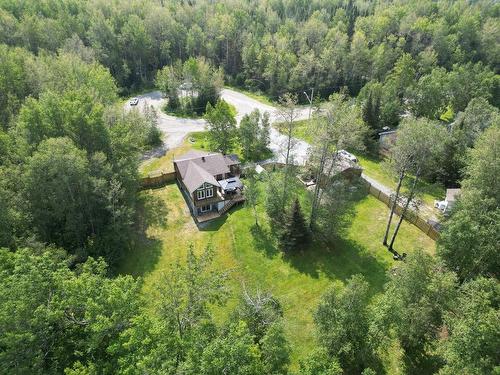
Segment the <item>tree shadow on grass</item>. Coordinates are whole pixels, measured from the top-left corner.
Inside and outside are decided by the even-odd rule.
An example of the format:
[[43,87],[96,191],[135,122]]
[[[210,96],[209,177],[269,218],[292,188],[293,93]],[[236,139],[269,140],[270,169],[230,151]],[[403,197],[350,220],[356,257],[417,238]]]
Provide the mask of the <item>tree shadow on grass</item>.
[[197,224],[197,226],[200,231],[204,231],[213,232],[218,231],[223,224],[227,221],[227,214],[215,219],[211,220],[207,222]]
[[168,209],[164,201],[160,198],[152,194],[141,194],[138,199],[137,206],[136,221],[131,231],[128,248],[124,251],[116,271],[122,274],[129,274],[135,276],[143,276],[153,270],[163,250],[163,242],[158,239],[150,237],[147,233],[149,227],[154,226],[165,228],[168,222]]
[[259,251],[264,252],[266,256],[270,257],[274,257],[279,251],[275,245],[273,237],[270,230],[259,225],[254,225],[250,229],[250,233],[252,234],[254,241],[255,248]]
[[373,292],[377,292],[381,291],[385,282],[387,281],[386,268],[378,259],[366,252],[365,248],[353,240],[340,238],[331,244],[327,244],[321,241],[313,241],[310,245],[291,254],[287,254],[283,257],[289,264],[300,272],[316,278],[323,274],[330,279],[338,279],[344,282],[354,275],[359,274],[363,275],[373,288]]
[[163,250],[163,241],[153,238],[148,238],[145,234],[136,233],[130,243],[130,245],[126,252],[119,268],[119,273],[124,274],[129,274],[135,277],[140,276],[144,276],[153,270]]
[[198,224],[198,229],[201,231],[218,231],[225,222],[227,221],[228,217],[240,210],[245,206],[241,203],[234,206],[226,213],[222,216],[218,218],[204,223]]

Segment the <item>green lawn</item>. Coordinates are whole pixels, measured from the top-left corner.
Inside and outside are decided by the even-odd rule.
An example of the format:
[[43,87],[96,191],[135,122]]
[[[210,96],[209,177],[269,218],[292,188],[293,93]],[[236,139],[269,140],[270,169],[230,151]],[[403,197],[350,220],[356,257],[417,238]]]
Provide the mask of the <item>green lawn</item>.
[[[203,132],[191,133],[188,137],[188,139],[193,149],[204,150],[210,151],[210,147],[208,135],[208,132]],[[248,159],[243,156],[243,152],[240,145],[236,142],[236,147],[230,152],[236,154],[242,163],[255,161],[258,160],[264,160],[272,157],[273,155],[269,149],[265,152],[254,155]]]
[[[143,291],[147,296],[160,274],[168,270],[176,259],[185,257],[187,247],[191,243],[199,252],[210,242],[216,249],[215,264],[220,269],[231,270],[229,283],[233,294],[226,307],[215,309],[217,320],[222,321],[235,305],[243,284],[247,287],[270,291],[281,301],[284,311],[285,329],[292,348],[292,367],[297,369],[298,361],[315,347],[313,314],[320,297],[331,282],[343,282],[353,274],[363,274],[370,283],[372,293],[379,293],[386,278],[386,271],[395,264],[390,254],[380,243],[388,213],[387,206],[368,195],[355,204],[355,215],[343,238],[332,244],[314,243],[293,256],[285,257],[277,248],[267,223],[262,201],[258,208],[258,217],[262,229],[255,228],[252,210],[243,206],[233,208],[227,216],[212,222],[205,230],[198,230],[176,185],[172,184],[161,189],[141,193],[146,206],[143,215],[149,222],[145,222],[145,235],[137,239],[132,251],[125,257],[119,268],[120,272],[143,277]],[[434,252],[435,243],[413,226],[404,222],[396,244],[396,250],[410,253],[420,246],[430,253]],[[165,203],[168,214],[163,214],[158,201]],[[159,218],[167,220],[163,225],[151,223]],[[301,198],[306,199],[304,191]]]
[[193,148],[186,138],[181,145],[172,150],[168,150],[165,155],[159,158],[153,158],[142,162],[139,168],[139,172],[142,177],[144,177],[164,172],[170,172],[174,170],[173,165],[173,159],[178,156],[183,154]]

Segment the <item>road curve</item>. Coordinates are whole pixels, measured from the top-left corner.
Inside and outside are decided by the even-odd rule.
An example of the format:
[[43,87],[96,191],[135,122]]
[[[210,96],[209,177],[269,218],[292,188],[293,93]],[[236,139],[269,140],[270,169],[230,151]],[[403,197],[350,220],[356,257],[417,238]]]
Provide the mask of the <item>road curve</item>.
[[[124,106],[128,111],[132,108],[138,108],[140,111],[146,105],[150,105],[156,108],[159,116],[158,121],[158,128],[166,135],[165,144],[161,149],[166,150],[178,147],[189,133],[206,130],[206,121],[202,119],[185,119],[167,115],[161,110],[165,101],[159,91],[155,91],[138,96],[139,100],[137,107],[131,107],[128,103]],[[280,121],[277,108],[260,102],[242,93],[229,89],[223,89],[221,93],[221,97],[236,108],[237,112],[236,118],[239,123],[243,116],[257,109],[262,112],[269,112],[271,123]],[[284,152],[287,141],[286,137],[273,128],[271,128],[270,137],[270,148],[274,153],[276,160],[283,161],[285,160]],[[294,164],[303,165],[307,159],[310,145],[302,140],[293,139],[294,148],[292,154]],[[391,195],[395,192],[390,188],[371,178],[363,174],[363,178],[388,195]],[[308,108],[297,108],[298,113],[297,120],[308,119]],[[429,207],[422,203],[420,207],[429,217],[435,218],[433,208]]]
[[[158,128],[166,135],[165,142],[165,148],[170,149],[178,147],[189,133],[206,130],[206,121],[202,119],[190,119],[180,118],[168,115],[162,111],[165,101],[159,91],[155,91],[137,96],[139,99],[139,104],[135,107],[131,107],[128,101],[125,105],[125,110],[130,110],[134,108],[141,110],[146,106],[152,106],[157,110],[158,116]],[[221,92],[221,98],[234,106],[238,112],[236,117],[238,124],[244,115],[249,113],[256,109],[262,112],[269,112],[271,122],[279,121],[279,116],[277,113],[277,108],[260,102],[241,93],[230,89],[223,89]],[[278,160],[284,160],[284,151],[287,138],[271,127],[270,141],[270,148],[276,156]],[[294,149],[292,155],[296,164],[304,164],[307,158],[308,150],[310,146],[305,142],[297,139],[293,139]],[[306,119],[308,115],[308,110],[303,108],[299,108],[297,120],[302,119]]]

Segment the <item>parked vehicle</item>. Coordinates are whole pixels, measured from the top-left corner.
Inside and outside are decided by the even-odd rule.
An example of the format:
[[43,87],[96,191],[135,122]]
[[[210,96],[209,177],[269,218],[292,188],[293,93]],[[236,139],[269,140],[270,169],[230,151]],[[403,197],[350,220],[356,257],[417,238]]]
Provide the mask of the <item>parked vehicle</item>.
[[343,158],[349,160],[356,163],[358,162],[357,158],[352,154],[348,152],[345,150],[341,150],[337,153]]

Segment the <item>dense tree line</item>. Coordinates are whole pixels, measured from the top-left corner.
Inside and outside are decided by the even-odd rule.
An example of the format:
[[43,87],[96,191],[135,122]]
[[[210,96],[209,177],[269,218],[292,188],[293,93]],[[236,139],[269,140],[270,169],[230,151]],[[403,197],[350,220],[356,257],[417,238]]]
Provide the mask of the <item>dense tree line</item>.
[[96,61],[86,61],[74,54],[61,51],[57,54],[41,53],[37,56],[23,49],[1,45],[0,65],[4,71],[0,79],[7,85],[2,95],[0,148],[0,245],[14,248],[35,243],[56,245],[74,254],[77,260],[83,260],[90,254],[104,256],[112,264],[127,246],[129,230],[135,219],[135,206],[138,183],[137,169],[140,152],[159,142],[155,112],[146,108],[144,116],[137,111],[126,113],[118,102],[118,89],[110,72]]
[[367,83],[370,91],[384,85],[384,92],[374,94],[380,102],[382,120],[388,125],[397,120],[396,114],[409,106],[421,115],[438,116],[449,106],[456,112],[462,110],[477,93],[498,104],[498,79],[493,76],[499,69],[498,4],[485,0],[472,3],[464,1],[375,2],[360,0],[313,1],[309,2],[273,0],[254,2],[228,0],[215,3],[208,1],[145,1],[119,2],[63,0],[14,2],[5,0],[0,3],[0,42],[23,47],[31,52],[70,50],[88,59],[96,59],[109,69],[121,87],[140,86],[152,82],[158,69],[194,57],[203,56],[225,71],[230,82],[261,90],[276,98],[287,91],[301,92],[314,87],[319,95],[325,97],[345,86],[355,96]]
[[[500,336],[497,328],[500,290],[497,279],[480,277],[461,284],[457,282],[456,274],[447,270],[439,260],[421,252],[417,252],[389,272],[383,293],[376,298],[370,298],[368,283],[359,275],[349,279],[344,287],[333,285],[324,295],[314,316],[321,348],[301,364],[306,374],[331,373],[340,375],[342,369],[348,373],[374,374],[383,371],[381,367],[383,358],[396,356],[404,373],[475,374],[495,373],[498,369],[499,359],[496,350]],[[317,372],[315,369],[331,368],[330,372]]]
[[[300,248],[312,229],[314,235],[337,235],[349,206],[349,189],[330,177],[340,148],[362,149],[365,135],[399,123],[405,114],[394,160],[402,182],[406,177],[435,179],[448,184],[462,183],[463,193],[444,227],[435,258],[418,252],[390,271],[384,291],[373,297],[364,278],[356,276],[327,290],[314,314],[319,346],[302,361],[299,372],[306,374],[377,373],[385,358],[394,358],[408,373],[479,374],[499,372],[499,198],[498,193],[499,5],[490,1],[414,1],[372,2],[359,0],[161,1],[0,0],[0,248],[0,348],[0,373],[92,373],[288,374],[290,348],[283,332],[281,305],[270,294],[245,291],[230,317],[216,325],[210,306],[226,303],[228,294],[224,271],[211,269],[212,250],[198,257],[188,248],[186,262],[180,262],[154,286],[157,299],[142,301],[139,280],[128,276],[109,277],[106,261],[111,267],[129,245],[137,203],[137,166],[139,153],[159,141],[154,110],[124,112],[117,100],[121,93],[156,83],[174,106],[181,105],[190,111],[206,110],[214,149],[230,152],[239,138],[246,158],[264,152],[269,142],[269,123],[266,114],[253,113],[243,119],[239,130],[228,104],[217,100],[224,72],[226,82],[267,93],[273,100],[287,92],[280,104],[287,140],[285,169],[268,182],[266,207],[281,246],[288,251]],[[326,99],[323,115],[312,121],[314,153],[311,165],[318,181],[325,178],[325,188],[315,190],[310,206],[294,200],[294,170],[291,164],[296,102],[304,100],[303,91],[311,89]],[[177,88],[196,91],[184,101]]]
[[2,302],[0,312],[0,372],[12,374],[116,374],[166,373],[201,374],[287,374],[290,348],[283,334],[281,305],[271,295],[245,291],[230,317],[221,325],[216,326],[210,306],[226,304],[228,293],[225,270],[211,270],[213,251],[209,248],[199,256],[195,256],[192,249],[188,249],[186,259],[176,264],[172,271],[163,275],[154,286],[155,302],[141,300],[140,281],[129,276],[107,277],[106,262],[90,258],[72,270],[67,266],[72,262],[63,250],[51,249],[19,249],[16,253],[0,248],[0,297]]

